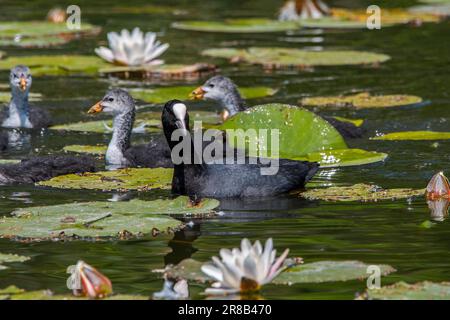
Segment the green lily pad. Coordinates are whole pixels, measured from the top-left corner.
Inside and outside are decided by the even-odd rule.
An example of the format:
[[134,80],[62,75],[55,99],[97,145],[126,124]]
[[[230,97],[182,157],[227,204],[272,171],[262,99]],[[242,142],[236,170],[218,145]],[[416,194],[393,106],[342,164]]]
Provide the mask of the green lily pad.
[[[98,120],[94,121],[79,122],[52,126],[48,129],[57,130],[71,131],[82,132],[105,133],[111,133],[111,131],[104,126],[107,125],[110,129],[112,126],[112,120]],[[160,131],[154,127],[160,127],[162,121],[150,119],[148,120],[137,119],[135,123],[135,128],[140,126],[145,125],[145,132],[149,133],[154,132]]]
[[[345,141],[337,131],[327,122],[315,114],[303,108],[290,105],[278,104],[267,104],[250,108],[231,117],[224,123],[216,127],[220,130],[235,129],[244,129],[242,130],[235,130],[236,135],[242,139],[249,141],[250,145],[255,145],[257,150],[260,149],[263,156],[270,156],[271,152],[271,148],[259,143],[265,143],[265,139],[245,139],[245,131],[251,129],[279,129],[279,149],[280,157],[285,158],[291,158],[300,157],[309,153],[332,149],[343,149],[347,148]],[[236,145],[241,148],[246,146]]]
[[389,156],[385,153],[380,153],[372,151],[368,151],[360,149],[338,149],[336,150],[329,150],[318,152],[310,153],[305,156],[292,158],[292,159],[305,161],[316,162],[320,163],[321,168],[354,166],[363,165],[383,161]]
[[153,235],[179,229],[183,226],[181,222],[166,215],[190,215],[208,216],[214,213],[213,209],[219,205],[218,200],[208,199],[203,199],[200,203],[193,205],[187,197],[179,197],[173,200],[167,199],[162,199],[150,201],[135,200],[119,202],[91,202],[27,208],[15,210],[11,213],[12,217],[4,217],[0,219],[0,235],[4,238],[14,238],[34,240],[47,240],[55,238],[94,238],[110,237],[122,239],[153,233]]
[[350,123],[356,126],[356,127],[360,127],[364,124],[364,120],[362,119],[353,119],[336,116],[333,116],[333,118],[342,122],[345,122]]
[[[369,265],[359,261],[320,261],[296,266],[288,269],[284,272],[274,279],[273,283],[278,284],[292,285],[298,283],[316,283],[331,282],[355,280],[365,279],[371,275],[367,272]],[[385,276],[396,271],[394,268],[388,265],[377,265],[381,271],[381,275]]]
[[172,24],[172,27],[176,29],[196,31],[206,32],[229,33],[258,33],[281,32],[299,29],[299,23],[290,21],[282,21],[260,18],[248,18],[246,19],[228,19],[222,22],[208,21],[190,21],[176,22]]
[[54,75],[82,74],[95,75],[100,68],[107,67],[109,64],[95,56],[71,55],[37,55],[35,56],[30,56],[10,57],[0,61],[0,70],[8,70],[18,64],[23,64],[29,66],[33,75],[33,76]]
[[[26,291],[15,286],[10,286],[4,289],[0,289],[0,300],[89,300],[85,297],[76,297],[72,295],[68,294],[64,295],[59,294],[55,294],[49,290]],[[134,295],[114,294],[101,300],[148,300],[149,298],[144,296],[138,295]]]
[[121,78],[137,78],[141,79],[143,78],[150,79],[154,78],[161,79],[197,79],[203,76],[214,73],[217,69],[215,65],[204,63],[197,63],[192,65],[170,64],[165,64],[154,66],[138,66],[134,67],[130,66],[115,66],[110,64],[99,69],[98,72],[102,74],[112,75]]
[[71,40],[69,38],[59,37],[35,37],[31,38],[9,39],[4,39],[0,38],[0,47],[12,47],[33,48],[45,48],[49,47],[62,45],[67,43]]
[[106,154],[107,146],[103,145],[95,145],[97,146],[89,145],[68,145],[64,147],[63,146],[63,151],[67,152],[84,153],[96,155],[102,155]]
[[102,10],[96,10],[95,14],[101,13],[108,14],[114,13],[133,14],[162,14],[177,13],[177,8],[171,6],[149,5],[142,5],[140,6],[116,6],[102,12]]
[[0,165],[7,164],[15,164],[21,162],[21,160],[15,159],[0,159]]
[[422,196],[425,194],[425,189],[409,189],[405,188],[401,189],[383,189],[375,185],[362,184],[358,184],[351,186],[340,186],[308,190],[299,194],[308,200],[338,201],[348,202],[350,201],[375,202],[385,200],[390,200],[405,199]]
[[406,131],[404,132],[395,132],[382,135],[371,138],[371,139],[376,140],[446,140],[450,139],[450,132],[445,132],[423,131]]
[[[29,257],[17,255],[18,254],[8,254],[0,253],[0,270],[3,270],[7,268],[7,267],[2,265],[2,263],[9,263],[20,262],[24,262],[30,259]],[[4,292],[0,291],[0,296],[4,294]]]
[[[367,273],[367,267],[370,265],[357,261],[320,261],[318,262],[297,265],[288,268],[272,281],[276,284],[291,285],[297,283],[314,283],[344,281],[367,278],[370,274]],[[172,265],[168,266],[164,269],[153,271],[166,274],[170,277],[181,278],[202,283],[214,281],[200,270],[203,263],[193,259],[185,259],[177,265]],[[388,265],[377,265],[381,270],[381,275],[387,275],[397,270]]]
[[314,97],[304,98],[299,102],[304,106],[325,107],[345,108],[347,107],[359,109],[372,108],[378,108],[395,107],[418,104],[423,102],[422,97],[407,95],[383,95],[373,96],[366,92],[345,96]]
[[[298,22],[302,27],[311,28],[334,29],[334,28],[339,29],[364,29],[368,27],[366,21],[360,21],[348,20],[331,17],[324,17],[317,19],[302,19]],[[383,22],[383,26],[387,26],[384,24]]]
[[[174,87],[162,87],[150,89],[131,89],[130,92],[134,98],[142,100],[151,103],[164,103],[170,100],[174,99],[183,100],[187,100],[189,94],[196,88],[188,86],[178,86]],[[243,98],[248,99],[260,98],[273,95],[278,91],[271,88],[265,87],[245,87],[240,88]]]
[[417,13],[423,13],[432,14],[445,17],[450,15],[450,2],[445,2],[447,3],[441,2],[443,3],[438,3],[427,5],[420,5],[411,7],[408,9],[410,12]]
[[[11,96],[10,92],[0,92],[0,102],[5,103],[9,102],[11,100]],[[40,101],[42,100],[42,96],[40,93],[30,92],[29,95],[29,100],[32,101]]]
[[12,22],[0,22],[0,38],[14,38],[18,35],[22,37],[31,37],[58,36],[83,35],[95,35],[101,32],[101,28],[84,22],[81,24],[80,29],[69,29],[65,23],[58,24],[56,23],[40,21],[16,21]]
[[270,68],[285,67],[302,67],[325,66],[354,65],[374,64],[384,62],[390,59],[388,55],[361,51],[329,50],[323,51],[310,51],[291,48],[253,47],[252,47],[247,49],[237,49],[223,48],[207,49],[202,52],[202,55],[220,58],[227,58],[233,61],[244,61],[251,64],[260,64]]
[[382,287],[378,289],[367,290],[365,294],[361,298],[381,300],[450,300],[450,283],[447,282],[437,283],[426,281],[414,284],[410,284],[403,282],[399,282],[392,285]]
[[137,190],[143,191],[153,189],[170,189],[173,173],[173,169],[165,168],[129,168],[118,170],[79,174],[73,174],[58,176],[46,181],[37,182],[38,185],[65,189],[92,189],[110,191],[114,190],[118,191]]

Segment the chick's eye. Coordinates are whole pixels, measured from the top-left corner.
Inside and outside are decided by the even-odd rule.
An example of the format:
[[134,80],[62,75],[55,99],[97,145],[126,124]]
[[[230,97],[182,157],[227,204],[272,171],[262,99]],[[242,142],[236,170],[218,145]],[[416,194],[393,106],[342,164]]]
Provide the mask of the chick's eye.
[[115,99],[111,97],[109,98],[108,99],[109,102],[113,102],[114,100]]
[[19,77],[15,74],[13,74],[14,79],[17,79]]
[[213,84],[209,84],[210,89],[211,88],[214,88],[215,85]]

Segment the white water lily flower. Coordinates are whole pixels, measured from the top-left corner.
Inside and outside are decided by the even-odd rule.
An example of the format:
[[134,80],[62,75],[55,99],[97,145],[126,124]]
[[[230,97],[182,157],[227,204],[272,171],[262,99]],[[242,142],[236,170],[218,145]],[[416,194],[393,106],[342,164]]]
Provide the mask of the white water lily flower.
[[165,62],[156,58],[163,54],[169,47],[169,44],[161,44],[161,42],[156,40],[156,33],[152,32],[148,32],[145,34],[138,28],[134,28],[131,34],[128,30],[123,29],[120,34],[116,32],[111,32],[107,34],[109,44],[109,48],[103,47],[96,48],[95,51],[100,57],[111,63],[130,66],[155,65],[159,65]]
[[301,19],[318,19],[328,15],[330,11],[328,6],[321,0],[288,0],[285,4],[280,10],[278,18],[281,21],[293,21]]
[[260,287],[271,282],[283,269],[282,267],[290,249],[286,249],[280,257],[276,260],[276,251],[273,247],[273,242],[270,237],[266,242],[264,248],[258,240],[252,245],[248,239],[244,238],[241,243],[241,248],[227,249],[220,249],[220,260],[217,256],[212,258],[213,264],[209,263],[202,266],[202,271],[207,275],[217,281],[213,284],[211,288],[206,289],[205,293],[213,295],[221,295],[245,292],[258,291]]

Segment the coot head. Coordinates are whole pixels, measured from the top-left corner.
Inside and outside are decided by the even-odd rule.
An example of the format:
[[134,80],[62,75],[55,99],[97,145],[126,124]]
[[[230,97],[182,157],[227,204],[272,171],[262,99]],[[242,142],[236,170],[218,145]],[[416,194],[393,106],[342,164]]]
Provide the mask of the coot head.
[[128,113],[135,110],[135,104],[134,100],[128,92],[122,89],[113,89],[108,91],[105,95],[102,100],[97,103],[89,109],[88,113],[92,114],[102,112],[111,113],[115,115],[126,113]]
[[10,74],[10,84],[13,91],[27,92],[30,88],[32,83],[32,79],[30,70],[27,66],[23,65],[18,65],[11,69]]
[[187,112],[187,108],[185,104],[179,100],[171,100],[166,103],[163,109],[162,116],[162,121],[164,133],[170,146],[171,143],[171,138],[173,133],[178,130],[181,130],[181,135],[186,135],[189,130],[189,116]]
[[237,87],[230,78],[220,75],[218,75],[213,77],[208,80],[201,86],[196,89],[190,94],[190,98],[195,99],[223,100],[227,94],[237,91]]

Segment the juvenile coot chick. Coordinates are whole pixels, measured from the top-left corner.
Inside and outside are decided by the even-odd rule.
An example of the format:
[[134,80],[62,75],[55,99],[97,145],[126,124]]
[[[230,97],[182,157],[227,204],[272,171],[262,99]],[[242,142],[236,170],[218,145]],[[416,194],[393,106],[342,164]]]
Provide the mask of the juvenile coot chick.
[[[224,120],[248,108],[244,100],[240,94],[238,88],[231,79],[220,75],[217,75],[206,81],[204,85],[200,86],[191,93],[190,97],[196,99],[214,100],[220,103],[223,109],[222,119]],[[322,117],[327,121],[345,138],[358,138],[362,137],[364,130],[351,123],[340,121],[332,117]]]
[[26,183],[34,183],[40,181],[47,180],[60,175],[76,173],[90,172],[95,171],[95,163],[93,158],[85,156],[80,157],[66,156],[51,156],[34,157],[29,159],[23,159],[20,163],[14,164],[0,165],[0,185]]
[[[245,156],[245,164],[239,164],[234,161],[230,164],[226,161],[222,164],[205,163],[195,164],[193,160],[197,151],[191,139],[191,158],[189,163],[183,162],[174,165],[174,173],[172,183],[172,192],[176,194],[185,194],[195,198],[200,197],[228,198],[241,197],[254,197],[269,196],[288,192],[292,190],[302,188],[313,176],[317,172],[319,165],[315,163],[279,159],[277,171],[274,175],[261,175],[261,169],[269,166],[259,159],[253,163],[249,158]],[[179,129],[186,139],[190,139],[189,120],[186,106],[178,100],[173,100],[166,103],[163,110],[162,119],[164,133],[171,150],[178,146],[179,141],[172,141],[172,134]]]
[[50,115],[46,110],[29,105],[28,97],[32,82],[32,79],[30,71],[28,67],[23,65],[19,65],[10,70],[11,100],[9,104],[0,114],[0,125],[7,128],[47,128],[51,123]]
[[102,112],[111,113],[113,116],[113,132],[112,137],[108,146],[105,158],[107,165],[121,167],[173,167],[170,156],[170,150],[163,136],[154,138],[146,145],[131,146],[130,140],[135,117],[135,104],[134,100],[129,93],[121,89],[112,89],[106,93],[102,100],[97,103],[89,109],[88,113],[92,114]]

